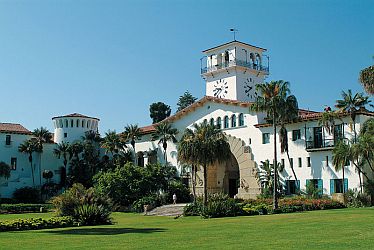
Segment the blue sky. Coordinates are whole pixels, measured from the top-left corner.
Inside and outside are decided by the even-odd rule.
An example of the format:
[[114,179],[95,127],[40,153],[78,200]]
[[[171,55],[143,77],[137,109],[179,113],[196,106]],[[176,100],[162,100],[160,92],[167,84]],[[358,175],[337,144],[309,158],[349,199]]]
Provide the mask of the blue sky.
[[0,0],[0,83],[1,91],[0,122],[11,122],[20,123],[31,130],[44,125],[52,131],[51,117],[76,112],[101,118],[100,129],[102,134],[109,129],[120,132],[126,124],[148,125],[152,122],[149,116],[149,104],[160,100],[171,106],[174,113],[178,97],[188,90],[199,99],[205,94],[205,85],[200,75],[200,60],[203,50],[232,40],[232,36],[228,30],[234,27],[239,30],[237,40],[266,48],[270,57],[270,80],[284,79],[290,82],[292,93],[298,97],[299,107],[320,110],[326,105],[333,105],[342,90],[363,91],[357,79],[360,69],[373,64],[374,48],[374,1],[227,1],[113,1],[52,0],[48,1],[35,0],[15,1]]

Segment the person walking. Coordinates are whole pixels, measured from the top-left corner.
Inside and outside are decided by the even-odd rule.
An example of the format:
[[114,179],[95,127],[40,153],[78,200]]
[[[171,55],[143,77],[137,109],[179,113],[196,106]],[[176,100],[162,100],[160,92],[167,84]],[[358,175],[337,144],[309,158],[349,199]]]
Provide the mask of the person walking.
[[176,204],[177,197],[175,193],[174,193],[172,197],[173,199],[173,204]]

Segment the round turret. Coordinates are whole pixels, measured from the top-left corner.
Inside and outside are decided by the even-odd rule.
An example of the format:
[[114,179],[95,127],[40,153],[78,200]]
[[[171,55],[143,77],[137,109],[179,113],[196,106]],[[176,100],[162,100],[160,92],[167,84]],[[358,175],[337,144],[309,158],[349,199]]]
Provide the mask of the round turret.
[[65,142],[72,143],[77,140],[81,140],[82,136],[84,136],[86,131],[98,131],[98,122],[100,121],[98,118],[90,117],[76,113],[67,115],[54,117],[52,118],[54,129],[54,142],[57,143]]

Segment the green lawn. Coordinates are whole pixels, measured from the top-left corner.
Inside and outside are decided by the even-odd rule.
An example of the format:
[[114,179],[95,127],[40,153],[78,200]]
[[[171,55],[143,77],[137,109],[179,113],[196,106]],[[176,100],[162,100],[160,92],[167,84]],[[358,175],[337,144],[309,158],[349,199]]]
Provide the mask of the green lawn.
[[[299,213],[262,216],[224,218],[214,219],[201,219],[197,217],[191,217],[175,219],[168,217],[154,217],[123,213],[113,213],[116,225],[57,229],[16,232],[0,232],[0,249],[135,249],[163,249],[167,248],[196,249],[305,249],[374,249],[374,208],[363,208],[361,209],[349,209],[318,211]],[[11,219],[21,217],[34,217],[41,214],[24,214],[22,215],[0,215],[0,220]],[[42,214],[43,218],[52,214]]]

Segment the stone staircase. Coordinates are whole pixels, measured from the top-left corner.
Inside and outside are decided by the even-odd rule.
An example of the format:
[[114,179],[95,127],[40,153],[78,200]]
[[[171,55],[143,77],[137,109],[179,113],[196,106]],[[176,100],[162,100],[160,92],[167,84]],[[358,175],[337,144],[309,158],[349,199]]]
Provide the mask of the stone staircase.
[[179,216],[183,214],[183,211],[184,207],[188,204],[184,203],[180,203],[182,204],[177,204],[173,205],[173,204],[161,206],[162,207],[157,207],[154,209],[146,213],[146,215],[165,216]]

